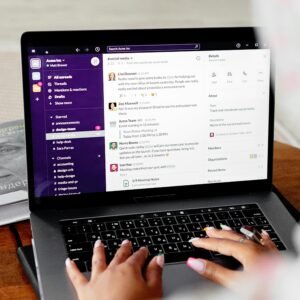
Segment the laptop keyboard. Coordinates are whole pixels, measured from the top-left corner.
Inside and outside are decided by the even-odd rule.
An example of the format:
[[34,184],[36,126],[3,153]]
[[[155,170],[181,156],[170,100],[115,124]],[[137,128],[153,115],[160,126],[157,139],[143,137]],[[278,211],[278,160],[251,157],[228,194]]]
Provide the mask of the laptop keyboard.
[[188,240],[194,237],[206,237],[206,233],[203,229],[210,226],[220,229],[220,224],[226,225],[238,232],[241,226],[246,225],[254,226],[260,231],[263,229],[268,232],[271,238],[279,250],[284,250],[286,249],[262,212],[256,204],[251,204],[247,205],[227,206],[210,208],[192,209],[140,214],[65,220],[60,221],[68,255],[77,265],[82,272],[90,271],[93,246],[96,240],[99,239],[103,242],[105,246],[107,262],[109,263],[123,240],[127,239],[132,242],[134,252],[142,246],[148,247],[149,253],[149,259],[154,256],[160,253],[164,253],[166,263],[184,261],[189,257],[199,257],[212,260],[217,258],[220,254],[205,250],[196,248],[191,245]]

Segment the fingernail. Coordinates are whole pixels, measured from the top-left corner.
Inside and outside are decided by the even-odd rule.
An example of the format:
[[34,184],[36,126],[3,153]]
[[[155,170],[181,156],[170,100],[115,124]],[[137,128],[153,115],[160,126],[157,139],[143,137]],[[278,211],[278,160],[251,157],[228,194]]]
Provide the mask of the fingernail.
[[215,230],[215,228],[211,226],[207,227],[206,227],[202,230],[204,231]]
[[162,269],[164,265],[164,255],[162,254],[157,256],[156,257],[156,262]]
[[65,262],[66,267],[69,268],[71,265],[71,259],[68,257]]
[[231,231],[232,229],[232,228],[224,224],[220,224],[221,229],[224,230]]
[[102,243],[101,240],[97,240],[94,245],[94,249],[100,247]]
[[130,243],[130,241],[126,239],[127,240],[123,240],[121,244],[121,245],[125,245],[129,243]]
[[191,238],[188,242],[192,243],[193,242],[201,239],[196,237],[195,238]]
[[267,231],[263,230],[262,231],[261,230],[262,234],[268,237],[270,237]]
[[201,274],[204,273],[205,269],[205,262],[199,259],[196,259],[191,257],[187,260],[186,264],[191,268],[197,272]]
[[142,248],[141,246],[139,250],[143,250],[145,253],[147,258],[149,254],[148,248],[144,246],[142,246]]

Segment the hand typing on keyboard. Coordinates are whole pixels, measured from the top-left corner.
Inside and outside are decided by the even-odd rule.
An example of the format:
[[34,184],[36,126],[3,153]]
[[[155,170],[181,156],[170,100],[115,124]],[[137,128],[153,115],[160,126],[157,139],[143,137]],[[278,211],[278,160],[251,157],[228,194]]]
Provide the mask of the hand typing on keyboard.
[[143,269],[149,255],[147,247],[142,247],[132,254],[132,243],[128,240],[124,240],[111,261],[107,267],[104,244],[99,240],[95,244],[93,251],[91,277],[89,281],[86,278],[79,270],[74,262],[68,258],[66,261],[67,273],[76,290],[79,300],[96,300],[100,299],[115,300],[130,300],[153,299],[160,299],[162,296],[162,271],[164,263],[164,256],[154,256],[145,269]]
[[[207,227],[206,232],[209,238],[192,238],[190,241],[195,247],[202,248],[207,250],[214,251],[227,256],[232,256],[240,262],[243,266],[244,271],[247,272],[251,270],[257,266],[263,256],[272,254],[276,257],[280,256],[277,248],[266,231],[262,231],[261,235],[262,239],[261,244],[255,243],[254,241],[246,239],[244,235],[238,233],[232,230],[226,225],[226,230],[219,230],[212,227]],[[243,272],[231,270],[217,264],[217,263],[203,259],[189,258],[187,261],[187,265],[205,278],[229,288],[233,288],[239,278],[244,275]]]

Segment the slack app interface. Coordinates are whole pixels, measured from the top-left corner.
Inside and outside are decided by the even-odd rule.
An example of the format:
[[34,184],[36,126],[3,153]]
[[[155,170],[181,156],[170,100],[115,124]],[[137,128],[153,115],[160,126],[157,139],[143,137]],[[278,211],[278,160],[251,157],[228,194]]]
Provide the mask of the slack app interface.
[[262,179],[267,179],[269,99],[270,77],[270,51],[266,49],[211,50],[207,51],[185,47],[184,51],[177,46],[159,47],[143,45],[142,50],[129,46],[107,47],[105,51],[95,54],[31,55],[29,59],[31,94],[33,146],[36,196],[55,196],[108,191],[115,191]]

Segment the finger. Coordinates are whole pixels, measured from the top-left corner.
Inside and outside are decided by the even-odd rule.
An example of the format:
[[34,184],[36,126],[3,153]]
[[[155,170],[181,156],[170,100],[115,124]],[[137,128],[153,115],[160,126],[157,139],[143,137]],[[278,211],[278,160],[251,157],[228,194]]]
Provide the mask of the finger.
[[210,237],[217,238],[221,238],[228,239],[234,241],[240,241],[241,238],[245,238],[245,236],[236,232],[232,230],[219,230],[215,228],[211,227],[208,227],[206,231],[206,234]]
[[186,263],[187,265],[199,274],[204,277],[218,284],[220,284],[228,288],[232,287],[232,286],[236,279],[240,274],[238,271],[233,271],[225,268],[213,262],[201,259],[189,258]]
[[92,265],[91,280],[93,280],[107,268],[106,260],[105,251],[103,243],[99,240],[98,239],[95,243],[93,253],[92,261]]
[[162,286],[162,274],[164,263],[164,256],[162,255],[158,256],[155,256],[150,262],[147,267],[145,274],[146,281],[149,287],[156,289],[160,288],[161,290]]
[[250,245],[254,246],[253,242],[249,243],[245,243],[248,241],[246,240],[242,243],[226,239],[218,238],[195,238],[190,240],[195,247],[202,248],[213,251],[215,251],[228,256],[232,256],[238,260],[242,263],[244,262],[246,257],[247,257],[248,252],[254,250],[250,246]]
[[139,269],[142,269],[148,257],[149,252],[147,248],[145,247],[141,247],[140,249],[133,253],[133,255],[128,258],[127,262],[135,267]]
[[270,250],[274,251],[278,251],[277,247],[276,246],[272,240],[271,239],[267,231],[263,230],[262,229],[261,236],[263,241],[262,242],[264,246],[265,247],[269,249]]
[[109,265],[109,267],[112,267],[124,262],[125,261],[126,261],[128,257],[132,254],[132,245],[130,241],[128,240],[124,240],[121,244],[120,248],[117,251],[114,257]]
[[77,293],[79,293],[79,292],[81,289],[88,281],[84,275],[80,272],[76,265],[74,261],[73,261],[69,258],[67,258],[65,263],[66,265],[67,273]]

